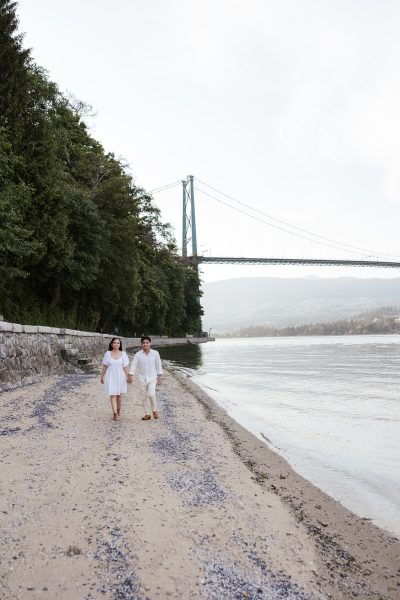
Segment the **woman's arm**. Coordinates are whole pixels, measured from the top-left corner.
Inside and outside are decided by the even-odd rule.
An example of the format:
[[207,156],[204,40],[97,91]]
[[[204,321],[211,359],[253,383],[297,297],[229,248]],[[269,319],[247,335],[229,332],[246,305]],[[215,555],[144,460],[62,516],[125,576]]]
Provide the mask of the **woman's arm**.
[[101,383],[104,384],[104,380],[106,372],[108,368],[108,363],[109,353],[108,351],[104,354],[103,361],[103,368],[101,374]]
[[106,372],[108,368],[108,365],[103,365],[103,368],[101,374],[101,383],[104,384],[104,380]]
[[129,378],[129,359],[127,354],[125,353],[127,352],[123,352],[123,369],[127,378],[127,381]]

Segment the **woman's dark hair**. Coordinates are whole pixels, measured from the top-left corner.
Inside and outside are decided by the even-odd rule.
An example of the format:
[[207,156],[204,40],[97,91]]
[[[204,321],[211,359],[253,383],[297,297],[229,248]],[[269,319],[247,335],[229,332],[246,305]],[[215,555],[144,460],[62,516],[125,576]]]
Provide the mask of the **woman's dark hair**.
[[120,338],[118,337],[113,337],[109,344],[109,351],[113,350],[112,349],[112,345],[115,340],[119,340],[120,344],[120,348],[119,348],[122,352],[123,347],[122,346],[122,342]]
[[141,338],[141,342],[143,342],[144,340],[148,340],[151,344],[151,337],[147,336],[142,336]]

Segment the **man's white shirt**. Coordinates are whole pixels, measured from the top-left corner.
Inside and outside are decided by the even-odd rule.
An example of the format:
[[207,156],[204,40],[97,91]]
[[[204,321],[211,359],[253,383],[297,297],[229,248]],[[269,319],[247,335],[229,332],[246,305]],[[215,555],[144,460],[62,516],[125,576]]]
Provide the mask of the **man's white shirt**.
[[147,355],[142,349],[136,353],[132,362],[129,374],[133,375],[139,366],[139,380],[143,383],[149,383],[155,380],[157,376],[163,374],[160,356],[157,350],[150,349]]

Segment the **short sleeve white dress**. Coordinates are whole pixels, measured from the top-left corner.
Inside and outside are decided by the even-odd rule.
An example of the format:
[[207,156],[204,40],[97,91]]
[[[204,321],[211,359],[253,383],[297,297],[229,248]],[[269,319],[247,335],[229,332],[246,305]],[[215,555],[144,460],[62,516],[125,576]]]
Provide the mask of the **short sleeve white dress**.
[[123,351],[121,356],[119,359],[115,359],[111,356],[111,352],[107,351],[103,358],[103,365],[108,366],[105,377],[104,390],[108,396],[119,395],[127,392],[127,382],[126,375],[123,369],[130,363],[127,354]]

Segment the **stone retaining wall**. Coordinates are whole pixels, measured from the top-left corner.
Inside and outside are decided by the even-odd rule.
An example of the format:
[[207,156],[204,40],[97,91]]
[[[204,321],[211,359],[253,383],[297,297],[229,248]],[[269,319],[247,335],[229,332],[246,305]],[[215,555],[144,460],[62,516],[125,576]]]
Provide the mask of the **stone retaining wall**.
[[[108,348],[112,335],[40,326],[22,325],[0,321],[0,392],[31,383],[36,381],[42,376],[66,372],[71,368],[64,358],[67,350],[74,349],[88,357],[100,363],[103,354]],[[201,343],[209,340],[211,338],[168,338],[152,336],[152,345],[156,347],[175,344]],[[140,338],[126,338],[122,337],[123,347],[128,350],[140,347]]]

